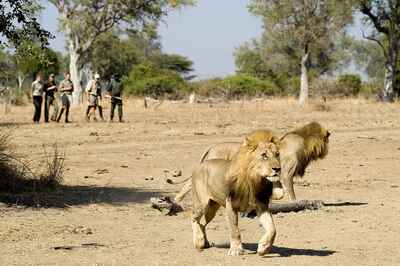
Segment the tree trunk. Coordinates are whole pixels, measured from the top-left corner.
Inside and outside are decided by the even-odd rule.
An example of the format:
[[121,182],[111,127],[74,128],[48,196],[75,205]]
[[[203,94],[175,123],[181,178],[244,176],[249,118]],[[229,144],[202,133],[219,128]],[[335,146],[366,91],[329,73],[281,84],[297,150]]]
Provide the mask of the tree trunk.
[[397,69],[398,50],[397,43],[396,45],[397,40],[391,40],[389,46],[388,56],[386,64],[385,75],[383,94],[383,101],[388,102],[392,102],[394,98],[394,85]]
[[21,91],[23,84],[25,80],[25,77],[22,73],[18,72],[17,76],[18,86],[19,91]]
[[305,52],[301,59],[301,83],[299,99],[299,103],[301,106],[305,106],[308,100],[309,92],[308,72],[308,63],[309,53],[307,48],[306,47]]
[[79,50],[75,46],[73,40],[70,40],[69,48],[70,60],[70,64],[69,68],[71,77],[71,81],[72,81],[74,86],[73,99],[73,106],[77,106],[81,104],[81,99],[82,89],[80,79],[80,74],[79,63],[80,55]]

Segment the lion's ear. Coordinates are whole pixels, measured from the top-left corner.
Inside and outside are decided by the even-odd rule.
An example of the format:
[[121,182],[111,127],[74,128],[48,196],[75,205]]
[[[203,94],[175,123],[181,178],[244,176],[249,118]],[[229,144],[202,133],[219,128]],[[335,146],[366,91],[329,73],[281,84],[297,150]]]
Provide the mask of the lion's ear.
[[254,141],[253,139],[248,136],[246,136],[243,142],[242,146],[246,147],[249,150],[255,150],[255,149],[257,146]]

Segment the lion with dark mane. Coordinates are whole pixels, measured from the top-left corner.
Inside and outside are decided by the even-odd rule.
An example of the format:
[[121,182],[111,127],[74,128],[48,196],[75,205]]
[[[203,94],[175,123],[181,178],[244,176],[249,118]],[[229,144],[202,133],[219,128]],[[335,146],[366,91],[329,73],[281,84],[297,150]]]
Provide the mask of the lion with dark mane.
[[[278,182],[280,171],[279,152],[278,148],[279,142],[268,130],[257,130],[247,136],[232,160],[215,159],[204,161],[194,170],[191,181],[192,185],[193,201],[192,222],[194,246],[199,250],[210,246],[206,235],[206,226],[214,217],[220,206],[225,207],[231,233],[229,255],[239,255],[244,252],[241,241],[238,225],[238,212],[245,212],[256,211],[262,225],[266,231],[259,242],[257,253],[261,255],[266,254],[272,246],[276,234],[276,230],[271,214],[268,209],[269,199],[280,199],[283,195],[283,190]],[[205,216],[205,223],[201,224],[201,218]]]
[[[305,171],[310,162],[315,160],[322,159],[327,155],[330,133],[317,122],[313,122],[287,133],[280,138],[280,147],[281,175],[280,180],[283,186],[285,194],[293,201],[296,200],[293,184],[293,180],[294,176],[304,176]],[[215,159],[220,159],[231,160],[238,151],[240,144],[236,142],[226,142],[217,144],[208,148],[203,154],[200,162],[203,163],[208,160]],[[179,193],[176,195],[175,200],[177,202],[181,201],[191,188],[191,182],[186,182],[186,183]]]

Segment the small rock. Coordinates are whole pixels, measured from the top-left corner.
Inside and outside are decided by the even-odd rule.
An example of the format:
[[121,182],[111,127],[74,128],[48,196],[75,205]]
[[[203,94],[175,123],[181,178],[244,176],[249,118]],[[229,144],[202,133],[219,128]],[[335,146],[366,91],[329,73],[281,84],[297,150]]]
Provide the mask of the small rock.
[[180,170],[175,170],[172,174],[173,177],[178,177],[182,176],[182,171]]
[[91,136],[99,136],[98,132],[92,132],[88,135]]

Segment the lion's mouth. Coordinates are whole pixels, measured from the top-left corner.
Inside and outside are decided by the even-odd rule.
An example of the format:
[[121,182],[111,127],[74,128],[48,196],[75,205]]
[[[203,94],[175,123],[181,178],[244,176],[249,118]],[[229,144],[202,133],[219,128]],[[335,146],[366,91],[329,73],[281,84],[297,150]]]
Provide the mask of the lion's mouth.
[[272,182],[276,182],[280,181],[279,174],[276,173],[270,176],[266,176],[262,177],[269,181]]

